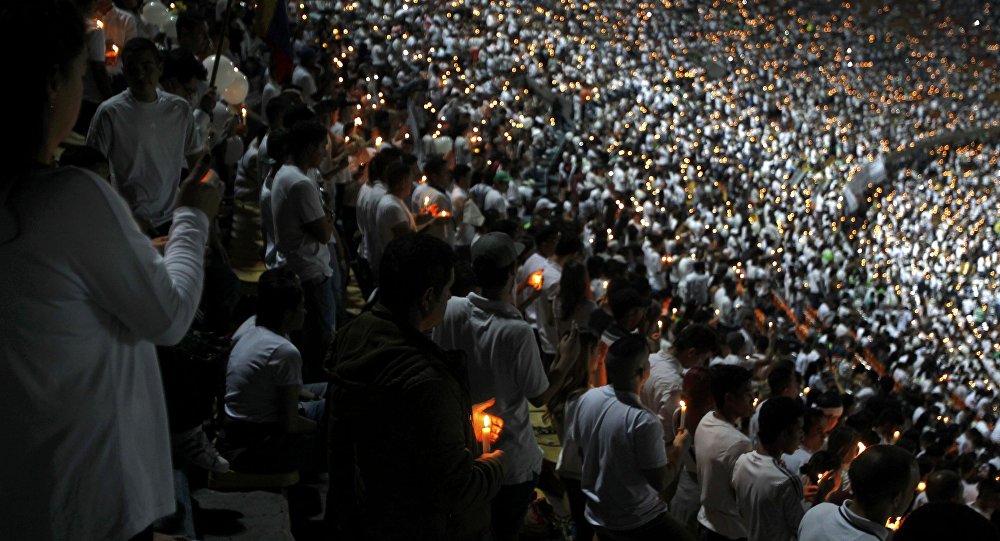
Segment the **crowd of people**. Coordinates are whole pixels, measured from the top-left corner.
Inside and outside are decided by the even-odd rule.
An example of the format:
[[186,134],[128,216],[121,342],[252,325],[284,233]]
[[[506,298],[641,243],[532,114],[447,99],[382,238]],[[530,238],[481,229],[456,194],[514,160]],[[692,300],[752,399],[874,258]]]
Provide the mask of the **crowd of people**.
[[[12,116],[26,134],[4,145],[8,172],[0,183],[1,329],[0,404],[5,405],[0,537],[14,539],[154,539],[175,507],[171,469],[192,469],[217,476],[295,471],[329,481],[325,527],[335,539],[518,539],[542,492],[575,539],[838,540],[996,539],[1000,490],[998,279],[1000,84],[997,12],[985,3],[768,2],[763,0],[555,2],[327,0],[297,2],[43,0],[0,8],[6,50],[17,51],[15,68],[28,84],[11,91]],[[561,446],[558,462],[545,463],[531,409],[542,409]],[[223,351],[214,362],[192,359],[189,344],[215,341]],[[218,66],[245,74],[249,88],[233,93]],[[170,7],[169,21],[150,15]],[[28,32],[27,19],[48,22]]]

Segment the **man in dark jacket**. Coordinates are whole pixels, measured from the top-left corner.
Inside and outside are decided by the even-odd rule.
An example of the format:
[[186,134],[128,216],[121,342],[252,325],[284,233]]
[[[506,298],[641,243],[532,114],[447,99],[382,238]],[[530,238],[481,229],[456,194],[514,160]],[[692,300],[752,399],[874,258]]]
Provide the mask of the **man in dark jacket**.
[[408,235],[388,244],[380,267],[378,303],[338,333],[331,362],[330,427],[330,497],[327,509],[334,527],[345,539],[482,540],[490,523],[489,504],[503,481],[502,452],[481,454],[473,432],[467,371],[462,355],[442,350],[424,335],[441,322],[450,293],[455,257],[447,243],[425,235]]

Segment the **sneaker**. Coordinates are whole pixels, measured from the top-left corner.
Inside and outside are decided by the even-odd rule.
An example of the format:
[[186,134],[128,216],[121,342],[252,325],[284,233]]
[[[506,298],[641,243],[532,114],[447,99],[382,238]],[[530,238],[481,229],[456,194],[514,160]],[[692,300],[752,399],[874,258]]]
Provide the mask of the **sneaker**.
[[173,446],[175,454],[201,468],[214,473],[225,473],[230,471],[230,463],[219,454],[200,426],[190,431],[173,435]]

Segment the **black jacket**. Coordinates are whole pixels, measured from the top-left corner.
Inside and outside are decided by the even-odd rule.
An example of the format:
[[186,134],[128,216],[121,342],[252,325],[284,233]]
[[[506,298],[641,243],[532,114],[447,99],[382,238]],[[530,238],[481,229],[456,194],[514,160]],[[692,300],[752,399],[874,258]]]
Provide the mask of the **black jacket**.
[[388,310],[380,305],[364,313],[339,332],[334,347],[329,410],[331,498],[328,506],[345,538],[436,540],[480,539],[489,526],[489,503],[500,487],[503,476],[500,460],[478,460],[471,420],[471,406],[465,362],[459,353],[447,353],[414,329],[395,320]]

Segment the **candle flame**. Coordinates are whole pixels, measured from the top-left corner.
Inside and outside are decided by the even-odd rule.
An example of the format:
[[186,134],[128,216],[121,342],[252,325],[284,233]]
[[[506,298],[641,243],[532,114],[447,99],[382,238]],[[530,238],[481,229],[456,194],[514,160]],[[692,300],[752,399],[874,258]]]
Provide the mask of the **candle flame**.
[[679,404],[680,406],[681,411],[686,411],[687,406],[684,400],[680,400]]
[[926,488],[926,484],[924,481],[920,481],[917,486],[917,491],[919,492],[923,492]]
[[539,290],[542,286],[544,272],[542,269],[531,274],[529,278],[529,283],[532,287]]
[[858,442],[857,447],[858,445],[858,455],[862,454],[866,449],[867,448],[865,444],[861,442]]
[[101,29],[105,28],[104,27],[104,24],[102,20],[98,19],[95,20],[96,28]]
[[490,416],[488,414],[483,416],[483,421],[484,429],[483,431],[487,433],[490,432],[491,426]]
[[894,521],[892,518],[887,519],[885,526],[888,529],[892,531],[897,531],[901,523],[902,517],[896,517]]

